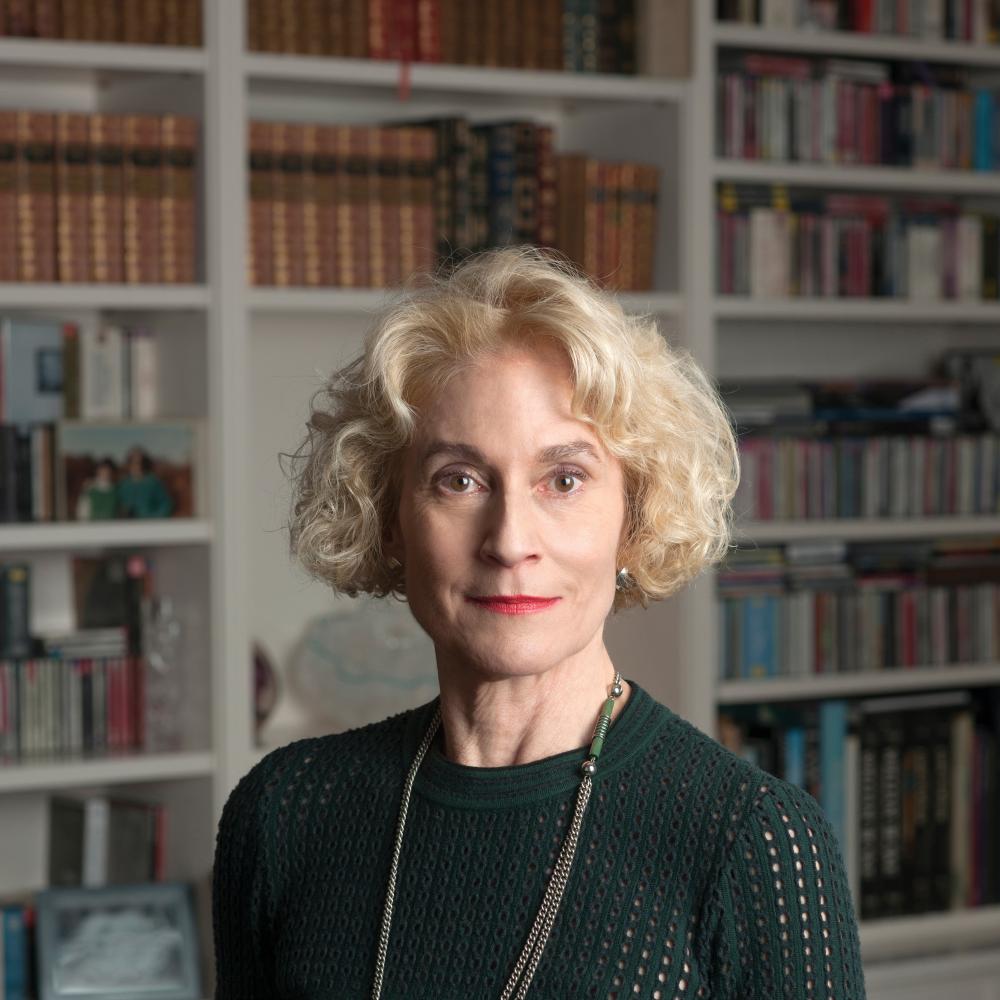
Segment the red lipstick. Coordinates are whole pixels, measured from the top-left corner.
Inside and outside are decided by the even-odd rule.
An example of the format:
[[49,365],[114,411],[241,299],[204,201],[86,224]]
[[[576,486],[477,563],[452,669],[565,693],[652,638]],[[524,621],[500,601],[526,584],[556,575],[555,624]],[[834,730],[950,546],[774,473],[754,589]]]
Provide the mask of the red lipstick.
[[487,610],[510,615],[526,614],[544,610],[554,605],[560,598],[549,598],[518,594],[516,595],[490,595],[479,597],[468,597],[467,600]]

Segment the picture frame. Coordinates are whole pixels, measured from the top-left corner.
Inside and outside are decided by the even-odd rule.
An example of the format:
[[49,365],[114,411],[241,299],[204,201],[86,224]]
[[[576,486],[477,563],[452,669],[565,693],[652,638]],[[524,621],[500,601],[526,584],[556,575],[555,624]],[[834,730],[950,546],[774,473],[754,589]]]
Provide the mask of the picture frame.
[[184,881],[88,887],[52,887],[39,892],[36,899],[38,986],[39,1000],[79,1000],[83,998],[111,1000],[201,1000],[201,989],[193,887]]
[[204,422],[193,418],[147,421],[96,421],[62,420],[56,422],[56,509],[59,520],[111,520],[137,518],[190,518],[202,516],[205,507],[203,494],[204,444]]

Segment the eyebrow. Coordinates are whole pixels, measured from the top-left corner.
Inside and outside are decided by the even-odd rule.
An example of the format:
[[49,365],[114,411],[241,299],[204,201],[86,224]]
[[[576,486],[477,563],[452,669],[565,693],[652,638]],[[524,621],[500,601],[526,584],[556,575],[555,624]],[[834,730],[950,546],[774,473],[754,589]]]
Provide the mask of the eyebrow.
[[[477,448],[467,443],[442,440],[433,440],[425,448],[420,460],[420,467],[424,467],[432,458],[440,454],[447,454],[468,461],[484,465],[488,463],[482,452]],[[581,439],[575,441],[554,445],[541,449],[536,456],[536,461],[542,464],[567,460],[581,454],[587,455],[597,462],[601,462],[601,457],[590,442]]]

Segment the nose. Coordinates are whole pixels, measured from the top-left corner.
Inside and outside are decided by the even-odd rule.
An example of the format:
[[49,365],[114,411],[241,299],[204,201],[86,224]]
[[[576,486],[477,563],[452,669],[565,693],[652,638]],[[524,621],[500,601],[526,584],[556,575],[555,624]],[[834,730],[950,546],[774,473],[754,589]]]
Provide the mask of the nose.
[[520,491],[497,486],[484,508],[484,523],[480,553],[483,558],[512,568],[527,559],[538,559],[538,537],[537,512],[531,497]]

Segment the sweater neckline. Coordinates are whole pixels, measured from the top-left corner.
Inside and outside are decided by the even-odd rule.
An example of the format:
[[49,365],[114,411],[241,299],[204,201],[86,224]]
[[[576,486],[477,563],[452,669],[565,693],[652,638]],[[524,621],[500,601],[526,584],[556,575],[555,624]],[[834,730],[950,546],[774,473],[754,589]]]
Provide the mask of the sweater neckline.
[[[518,806],[568,792],[576,788],[581,780],[580,764],[589,751],[590,741],[576,748],[520,765],[493,767],[477,767],[460,764],[446,758],[442,753],[443,735],[440,725],[414,780],[413,793],[442,804],[478,809]],[[599,760],[595,786],[642,750],[670,720],[677,718],[671,710],[654,699],[631,678],[625,678],[631,687],[630,697],[610,726]],[[403,775],[407,774],[439,701],[438,696],[408,714],[403,741]]]

